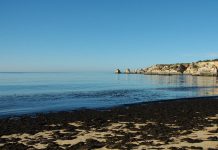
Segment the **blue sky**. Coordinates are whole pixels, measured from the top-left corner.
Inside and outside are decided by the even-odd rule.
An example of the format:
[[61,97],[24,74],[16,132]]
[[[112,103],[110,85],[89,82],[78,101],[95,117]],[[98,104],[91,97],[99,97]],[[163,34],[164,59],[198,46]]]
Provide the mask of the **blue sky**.
[[117,0],[18,0],[0,0],[0,71],[73,71],[96,70],[109,71],[118,68],[139,68],[148,66],[157,63],[191,62],[203,59],[207,59],[218,58],[218,0]]

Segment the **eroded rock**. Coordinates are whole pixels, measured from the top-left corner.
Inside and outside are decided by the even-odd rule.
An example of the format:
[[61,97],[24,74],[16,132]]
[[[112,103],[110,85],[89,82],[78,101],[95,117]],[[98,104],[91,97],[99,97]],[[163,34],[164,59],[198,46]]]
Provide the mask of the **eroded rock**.
[[[130,69],[126,69],[125,72],[127,74],[133,73],[136,74],[142,74],[167,75],[178,75],[183,74],[190,75],[209,76],[218,76],[218,60],[213,60],[215,61],[202,61],[191,63],[187,63],[169,64],[157,64],[143,69],[139,69],[132,71]],[[120,70],[116,70],[115,73],[121,72],[120,71]]]

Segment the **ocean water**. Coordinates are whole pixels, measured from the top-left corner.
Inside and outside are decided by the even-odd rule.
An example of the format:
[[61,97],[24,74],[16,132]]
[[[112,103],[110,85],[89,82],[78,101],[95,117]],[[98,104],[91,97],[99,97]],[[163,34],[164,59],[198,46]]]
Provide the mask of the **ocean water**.
[[158,75],[149,75],[129,74],[131,75],[121,74],[117,75],[110,72],[92,73],[83,72],[81,73],[0,73],[0,117],[6,116],[37,113],[44,112],[64,111],[85,108],[102,108],[126,104],[151,101],[191,97],[214,96],[218,95],[218,77],[206,77],[182,75],[174,75],[170,76]]

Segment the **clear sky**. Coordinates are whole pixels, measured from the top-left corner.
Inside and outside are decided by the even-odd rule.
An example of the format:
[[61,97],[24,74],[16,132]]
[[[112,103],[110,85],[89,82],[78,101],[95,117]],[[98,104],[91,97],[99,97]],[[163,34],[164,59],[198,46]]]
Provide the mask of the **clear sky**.
[[0,0],[0,71],[72,71],[97,70],[112,71],[116,68],[139,68],[148,66],[157,63],[166,63],[189,62],[206,59],[218,58],[218,0]]

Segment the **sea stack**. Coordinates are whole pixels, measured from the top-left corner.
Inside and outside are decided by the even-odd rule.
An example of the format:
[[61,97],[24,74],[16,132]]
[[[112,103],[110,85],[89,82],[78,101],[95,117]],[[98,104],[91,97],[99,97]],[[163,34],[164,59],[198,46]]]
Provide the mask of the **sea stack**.
[[125,72],[126,74],[130,74],[131,73],[130,69],[126,69]]
[[122,72],[118,69],[116,69],[115,72],[115,74],[120,74]]

